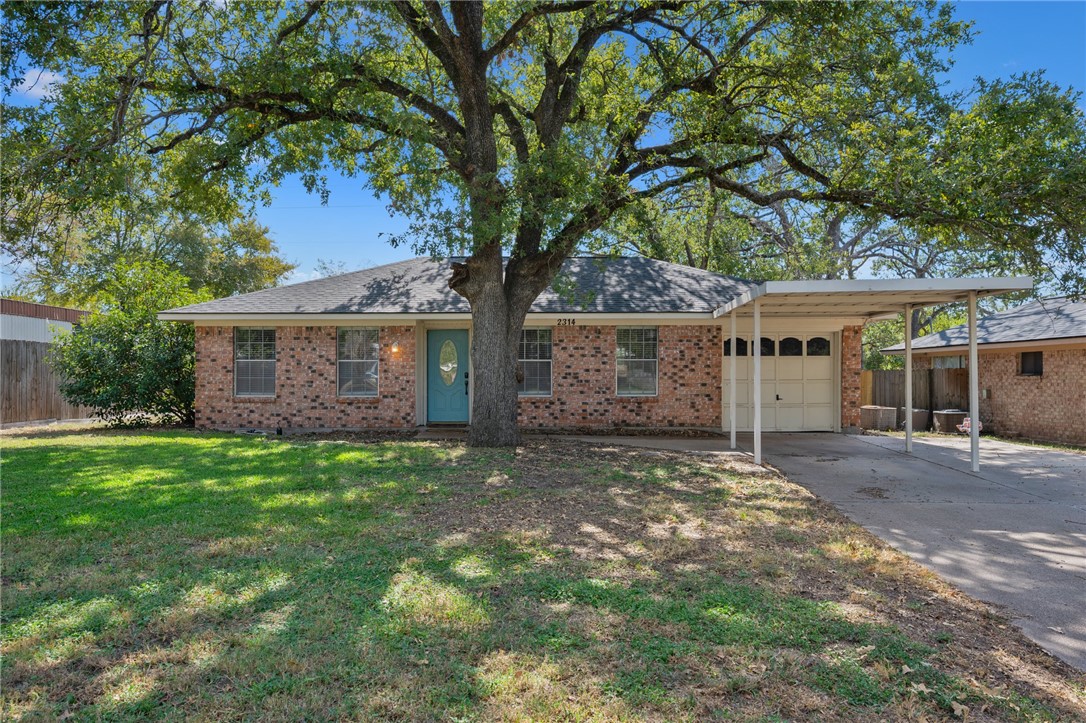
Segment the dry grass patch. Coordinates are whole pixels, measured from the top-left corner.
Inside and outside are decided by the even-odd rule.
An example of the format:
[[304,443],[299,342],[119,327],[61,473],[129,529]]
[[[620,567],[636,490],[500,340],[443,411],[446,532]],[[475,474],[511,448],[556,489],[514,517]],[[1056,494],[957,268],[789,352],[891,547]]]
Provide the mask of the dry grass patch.
[[467,449],[457,444],[359,438],[277,440],[194,433],[94,433],[5,437],[1,715],[11,719],[669,720],[1076,720],[1086,718],[1083,676],[1039,650],[992,610],[952,589],[788,481],[759,468],[720,465],[713,457],[597,447],[560,440],[535,441],[516,451]]

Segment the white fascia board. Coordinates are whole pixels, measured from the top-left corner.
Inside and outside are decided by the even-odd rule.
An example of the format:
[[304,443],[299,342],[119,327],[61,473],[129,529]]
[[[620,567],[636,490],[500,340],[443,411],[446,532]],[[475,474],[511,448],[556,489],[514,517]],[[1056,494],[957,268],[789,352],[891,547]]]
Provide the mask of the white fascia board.
[[716,318],[730,314],[731,311],[751,303],[755,299],[764,295],[766,291],[767,282],[747,291],[731,300],[722,306],[713,311],[713,317]]
[[[271,314],[209,314],[175,313],[166,311],[156,315],[161,320],[194,322],[198,326],[225,326],[243,323],[259,323],[271,325],[295,325],[300,326],[350,324],[413,325],[418,322],[448,321],[469,322],[473,319],[471,313],[395,314]],[[614,313],[610,314],[567,312],[563,313],[529,313],[524,324],[555,324],[560,320],[575,320],[581,325],[649,324],[665,325],[669,324],[714,323],[714,315],[709,312],[641,313]]]
[[859,279],[837,280],[769,281],[764,284],[766,294],[874,293],[885,292],[923,292],[966,293],[970,291],[1000,293],[1033,289],[1032,277],[996,277],[992,278],[931,278],[909,279]]
[[166,311],[158,313],[157,318],[161,320],[194,322],[198,326],[234,326],[240,323],[279,326],[291,325],[300,326],[331,325],[349,323],[379,323],[383,325],[414,325],[417,321],[430,320],[471,320],[471,313],[420,314],[414,315],[392,314],[263,314],[257,313],[235,314],[214,314],[174,313]]
[[[1077,347],[1086,346],[1086,337],[1064,337],[1058,338],[1009,342],[994,342],[988,343],[978,342],[978,348],[982,351],[991,351],[1007,349],[1038,348],[1067,347]],[[913,355],[941,355],[945,354],[954,355],[968,352],[969,347],[967,343],[953,345],[919,348],[914,345]],[[904,354],[904,348],[895,350],[889,348],[880,351],[885,354],[899,356]]]
[[[982,296],[1033,289],[1032,277],[998,277],[994,278],[942,278],[779,281],[768,281],[734,298],[713,312],[714,316],[718,318],[750,303],[756,298],[777,295],[811,295],[903,294],[914,293],[919,296],[927,293],[965,295],[970,291],[976,291]],[[880,319],[888,312],[880,311],[875,313]],[[772,314],[772,308],[766,308],[763,313]],[[904,305],[906,299],[894,299]],[[917,298],[917,302],[923,302],[924,298]]]

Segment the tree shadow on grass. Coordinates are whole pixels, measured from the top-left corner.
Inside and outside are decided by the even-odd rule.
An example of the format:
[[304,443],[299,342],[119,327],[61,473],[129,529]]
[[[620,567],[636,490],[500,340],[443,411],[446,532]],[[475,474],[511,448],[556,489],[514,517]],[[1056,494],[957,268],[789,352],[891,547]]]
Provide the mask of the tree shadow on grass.
[[[794,524],[797,538],[772,550],[782,571],[797,568],[816,539],[800,526],[809,509],[754,480],[740,481],[671,459],[540,445],[513,454],[414,444],[368,446],[284,443],[193,435],[174,444],[134,438],[113,449],[45,445],[5,469],[5,521],[15,525],[5,556],[5,711],[30,717],[74,714],[81,718],[536,718],[703,718],[724,713],[799,717],[877,715],[904,703],[944,716],[951,701],[993,704],[943,668],[932,647],[886,624],[851,619],[822,592],[787,594],[788,581],[735,569],[735,560]],[[864,580],[866,562],[837,559],[833,564]],[[932,691],[918,699],[916,683]]]

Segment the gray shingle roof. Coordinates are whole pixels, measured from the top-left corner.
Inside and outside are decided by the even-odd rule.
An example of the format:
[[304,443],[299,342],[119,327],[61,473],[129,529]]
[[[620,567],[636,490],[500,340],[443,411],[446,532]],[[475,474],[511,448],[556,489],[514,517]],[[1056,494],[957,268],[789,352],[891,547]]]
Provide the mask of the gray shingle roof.
[[[419,258],[312,281],[283,286],[169,310],[169,314],[211,315],[252,314],[386,314],[469,313],[468,301],[448,288],[452,261]],[[574,290],[573,297],[546,289],[530,310],[536,313],[667,313],[690,312],[711,313],[716,307],[757,285],[749,281],[661,261],[637,257],[605,258],[580,257],[566,260],[561,275]]]
[[[977,321],[977,344],[1014,343],[1080,337],[1086,337],[1086,301],[1075,302],[1065,297],[1056,297],[1033,301],[1009,310],[993,314]],[[964,324],[914,340],[913,349],[917,351],[968,345],[968,326]],[[883,350],[889,352],[904,352],[904,343]]]

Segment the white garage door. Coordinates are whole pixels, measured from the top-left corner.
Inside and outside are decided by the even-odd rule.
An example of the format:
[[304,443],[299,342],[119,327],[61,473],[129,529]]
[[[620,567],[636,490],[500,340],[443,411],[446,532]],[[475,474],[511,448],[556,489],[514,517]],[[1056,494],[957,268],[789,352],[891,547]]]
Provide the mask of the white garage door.
[[[762,370],[761,396],[762,406],[762,428],[766,431],[834,431],[834,387],[832,334],[783,334],[765,335],[761,338]],[[736,346],[737,360],[736,379],[737,429],[748,430],[753,428],[752,388],[753,384],[753,349],[749,338],[739,337]],[[726,427],[730,394],[727,383],[730,376],[730,337],[724,341],[725,421]]]

